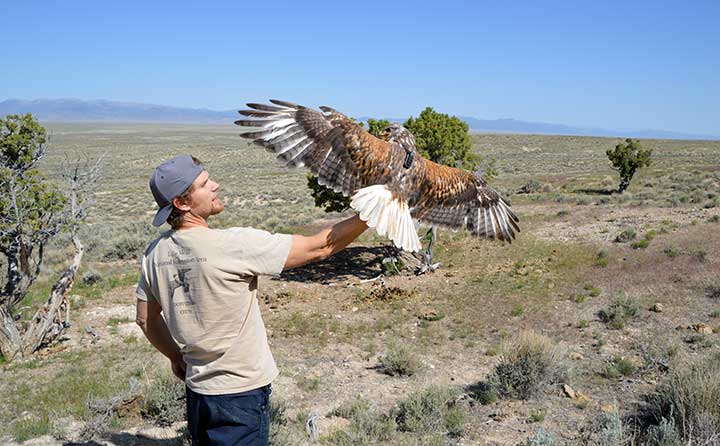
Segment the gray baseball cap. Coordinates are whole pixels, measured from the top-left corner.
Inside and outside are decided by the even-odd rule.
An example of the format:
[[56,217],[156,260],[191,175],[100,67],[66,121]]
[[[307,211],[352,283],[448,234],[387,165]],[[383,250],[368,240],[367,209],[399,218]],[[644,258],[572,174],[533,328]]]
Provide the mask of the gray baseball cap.
[[167,219],[173,209],[172,200],[179,196],[189,188],[200,173],[204,170],[203,166],[195,163],[190,155],[178,155],[164,162],[156,168],[150,179],[150,188],[152,193],[159,208],[152,222],[153,226],[161,226]]

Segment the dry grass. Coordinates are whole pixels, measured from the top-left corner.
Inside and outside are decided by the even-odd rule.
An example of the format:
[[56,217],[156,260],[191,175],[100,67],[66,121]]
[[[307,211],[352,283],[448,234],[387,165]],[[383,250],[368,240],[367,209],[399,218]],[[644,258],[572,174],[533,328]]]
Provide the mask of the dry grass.
[[555,343],[549,338],[543,335],[527,331],[521,333],[505,347],[499,363],[488,380],[501,397],[525,399],[531,398],[549,384],[563,379],[567,373],[561,358],[562,357]]
[[650,434],[659,430],[667,430],[668,426],[672,426],[683,444],[696,445],[717,444],[720,440],[720,370],[720,355],[716,354],[704,360],[683,365],[672,373],[654,392],[646,397],[643,413],[642,428]]

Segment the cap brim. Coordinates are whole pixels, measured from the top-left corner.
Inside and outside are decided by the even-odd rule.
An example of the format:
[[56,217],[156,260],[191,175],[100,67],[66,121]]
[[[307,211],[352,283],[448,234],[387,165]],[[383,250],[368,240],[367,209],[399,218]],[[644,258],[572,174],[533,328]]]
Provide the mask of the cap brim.
[[158,210],[152,222],[153,226],[160,226],[165,223],[171,212],[174,205],[170,204]]

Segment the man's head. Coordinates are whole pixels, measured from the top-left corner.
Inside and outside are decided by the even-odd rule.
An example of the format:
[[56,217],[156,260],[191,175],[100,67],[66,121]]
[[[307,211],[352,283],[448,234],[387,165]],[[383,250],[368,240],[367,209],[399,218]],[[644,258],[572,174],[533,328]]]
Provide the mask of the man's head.
[[160,208],[153,219],[153,225],[160,226],[164,222],[168,222],[173,228],[177,228],[183,221],[184,216],[188,213],[205,221],[211,215],[215,215],[223,210],[224,206],[216,195],[219,185],[210,179],[208,173],[203,167],[199,160],[189,155],[179,155],[165,162],[156,168],[150,180],[150,188],[157,203]]

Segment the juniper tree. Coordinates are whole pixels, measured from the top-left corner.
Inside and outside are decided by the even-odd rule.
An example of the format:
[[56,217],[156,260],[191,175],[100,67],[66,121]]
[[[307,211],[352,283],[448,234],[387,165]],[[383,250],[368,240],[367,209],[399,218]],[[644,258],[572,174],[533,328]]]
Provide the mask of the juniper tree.
[[[61,175],[68,185],[65,191],[48,179],[36,168],[46,151],[47,134],[45,130],[30,114],[22,115],[9,115],[0,121],[0,252],[5,269],[4,275],[0,276],[0,352],[8,361],[17,355],[30,354],[57,337],[67,326],[67,318],[60,315],[67,308],[66,293],[71,286],[82,258],[83,247],[75,234],[89,207],[88,188],[98,177],[99,163],[65,163]],[[76,250],[72,263],[57,280],[46,303],[30,320],[23,323],[16,309],[40,273],[47,245],[53,238],[64,233],[69,234]]]
[[612,164],[612,168],[618,171],[620,175],[620,182],[618,192],[623,193],[628,187],[633,176],[638,169],[650,165],[651,161],[652,149],[642,149],[641,145],[639,141],[628,138],[622,143],[617,144],[614,150],[609,148],[605,153]]

